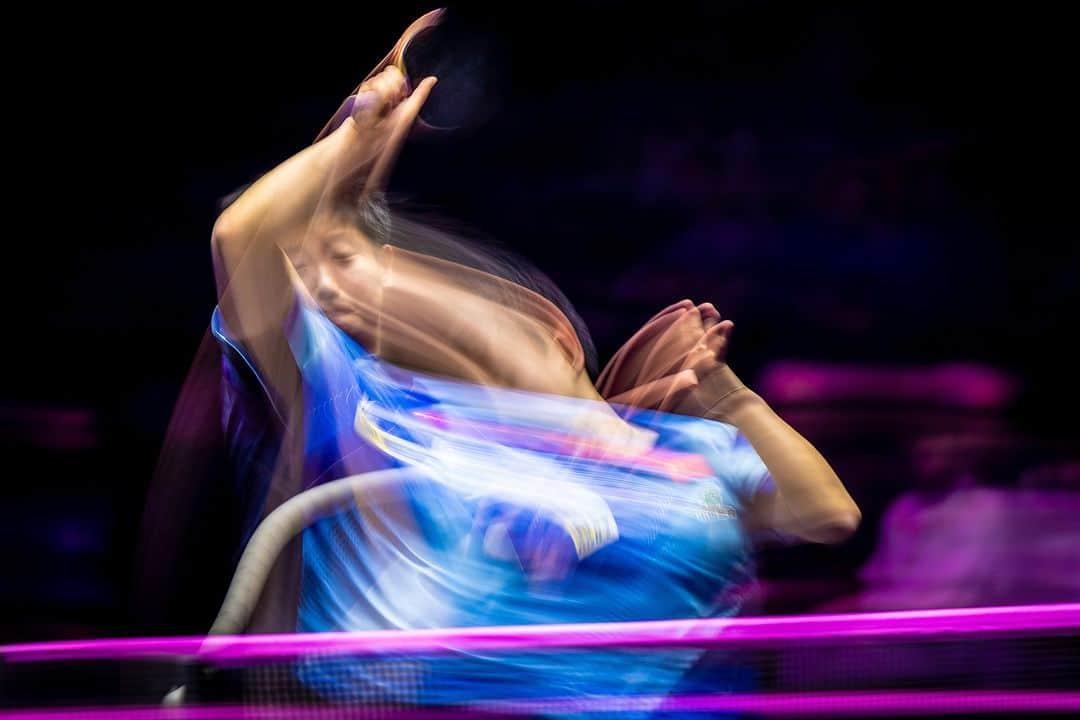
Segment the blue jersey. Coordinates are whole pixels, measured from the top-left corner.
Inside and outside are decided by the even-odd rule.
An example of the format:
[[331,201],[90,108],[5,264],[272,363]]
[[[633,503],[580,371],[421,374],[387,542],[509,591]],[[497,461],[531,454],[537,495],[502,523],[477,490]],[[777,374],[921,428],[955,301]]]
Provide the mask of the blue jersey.
[[[627,420],[653,437],[647,452],[620,452],[582,439],[580,419],[601,411],[594,401],[478,386],[403,371],[377,359],[316,311],[300,302],[287,336],[302,377],[304,404],[304,472],[307,485],[387,467],[412,466],[425,472],[408,476],[391,500],[358,507],[312,524],[303,535],[303,568],[297,630],[305,632],[616,621],[714,617],[737,613],[754,579],[750,544],[741,519],[748,501],[769,481],[764,463],[733,426],[692,417],[624,409]],[[568,672],[565,658],[537,655],[442,659],[435,675],[415,664],[424,702],[450,703],[475,697],[480,676],[489,690],[512,688],[516,694],[556,696],[639,686],[646,692],[666,692],[697,656],[685,651],[642,656],[613,652],[589,654],[586,668]],[[301,675],[310,685],[337,696],[372,692],[369,667],[323,661],[306,664]],[[213,327],[233,364],[247,361],[217,317]]]

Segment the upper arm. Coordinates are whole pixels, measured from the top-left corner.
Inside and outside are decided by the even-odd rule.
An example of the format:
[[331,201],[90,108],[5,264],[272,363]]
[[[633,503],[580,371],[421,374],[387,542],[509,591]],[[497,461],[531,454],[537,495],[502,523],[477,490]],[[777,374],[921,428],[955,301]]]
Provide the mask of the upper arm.
[[785,500],[781,490],[770,483],[765,483],[746,504],[750,527],[759,530],[775,531],[782,536],[793,537],[805,541],[830,544],[841,542],[854,533],[861,519],[857,510],[846,507],[839,507],[810,526],[804,523]]
[[854,532],[860,520],[857,508],[851,503],[823,501],[817,513],[799,515],[785,497],[783,491],[774,480],[764,461],[741,431],[735,431],[731,437],[724,463],[729,482],[734,492],[742,501],[747,525],[752,531],[771,533],[783,539],[827,543],[840,542]]
[[211,242],[212,253],[219,305],[223,318],[233,337],[242,344],[264,380],[287,410],[299,390],[300,382],[299,372],[285,336],[285,326],[296,302],[287,259],[274,242],[253,242],[251,237],[231,225],[227,210],[215,224]]

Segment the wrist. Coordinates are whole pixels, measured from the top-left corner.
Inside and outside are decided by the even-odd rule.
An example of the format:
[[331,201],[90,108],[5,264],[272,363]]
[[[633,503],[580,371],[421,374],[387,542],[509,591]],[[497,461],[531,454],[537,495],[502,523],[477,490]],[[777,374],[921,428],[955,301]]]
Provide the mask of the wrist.
[[738,427],[748,414],[753,412],[755,408],[764,405],[764,401],[759,395],[749,388],[741,384],[726,392],[704,415],[709,419],[727,423]]

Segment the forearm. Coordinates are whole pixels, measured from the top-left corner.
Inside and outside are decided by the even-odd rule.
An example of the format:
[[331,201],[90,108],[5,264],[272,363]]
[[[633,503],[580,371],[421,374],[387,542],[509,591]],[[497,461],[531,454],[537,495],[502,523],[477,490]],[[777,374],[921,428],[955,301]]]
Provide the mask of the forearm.
[[334,209],[335,188],[339,180],[342,144],[348,140],[346,133],[337,133],[291,157],[258,180],[220,214],[214,228],[215,264],[224,267],[216,267],[220,290],[231,272],[255,245],[256,251],[274,248],[286,240],[297,241],[303,238],[313,218],[320,212]]
[[855,530],[861,517],[860,511],[831,467],[813,445],[774,412],[760,396],[746,388],[737,391],[730,397],[726,412],[727,419],[747,438],[765,464],[776,486],[776,493],[765,502],[758,520],[779,529],[792,531],[810,541],[831,542],[842,539]]

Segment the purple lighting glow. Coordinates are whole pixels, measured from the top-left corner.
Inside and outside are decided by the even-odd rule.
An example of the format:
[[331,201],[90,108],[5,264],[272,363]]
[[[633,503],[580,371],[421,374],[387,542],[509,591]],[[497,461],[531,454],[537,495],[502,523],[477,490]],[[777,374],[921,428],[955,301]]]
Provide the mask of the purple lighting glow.
[[762,393],[778,402],[795,403],[828,400],[882,400],[920,402],[971,409],[990,409],[1004,407],[1020,390],[1017,380],[997,369],[972,363],[952,363],[922,368],[871,368],[857,365],[841,366],[791,362],[778,362],[767,368],[760,382]]

